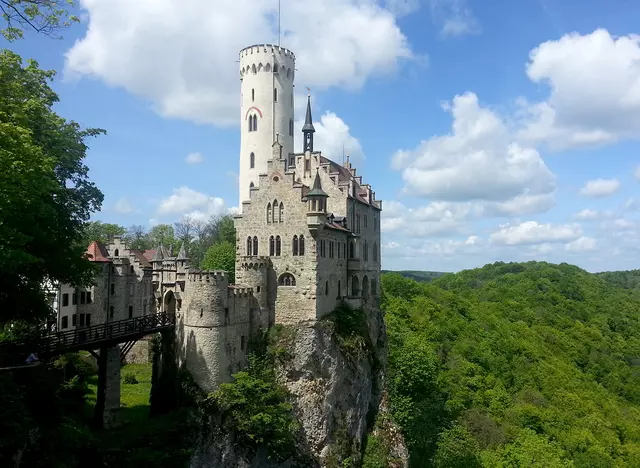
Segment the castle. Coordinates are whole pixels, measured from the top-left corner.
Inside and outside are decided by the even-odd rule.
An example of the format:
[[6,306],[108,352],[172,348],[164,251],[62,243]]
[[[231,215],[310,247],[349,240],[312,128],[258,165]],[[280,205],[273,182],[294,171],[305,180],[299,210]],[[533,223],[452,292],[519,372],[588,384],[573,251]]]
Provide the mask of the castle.
[[[229,284],[227,273],[220,271],[199,271],[191,267],[183,246],[176,255],[161,244],[155,251],[140,252],[130,249],[118,237],[106,246],[94,242],[89,249],[89,258],[104,265],[95,287],[78,293],[85,298],[75,311],[74,326],[154,313],[175,313],[179,362],[186,365],[202,389],[211,391],[245,365],[249,338],[255,331],[277,324],[310,324],[332,311],[343,300],[358,308],[366,303],[375,305],[379,295],[380,261],[380,218],[382,203],[349,163],[338,164],[314,149],[314,132],[310,96],[307,100],[302,152],[294,153],[294,95],[295,55],[281,46],[261,44],[248,47],[240,51],[241,109],[241,135],[239,180],[240,212],[235,216],[236,240],[236,284]],[[65,315],[59,312],[59,328]]]

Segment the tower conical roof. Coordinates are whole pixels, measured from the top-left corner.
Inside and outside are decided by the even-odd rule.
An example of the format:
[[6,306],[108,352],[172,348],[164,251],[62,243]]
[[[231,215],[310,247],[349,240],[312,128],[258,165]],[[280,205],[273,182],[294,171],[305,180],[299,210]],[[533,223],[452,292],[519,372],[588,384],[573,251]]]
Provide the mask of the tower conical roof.
[[327,195],[323,190],[321,186],[321,180],[319,174],[319,170],[318,170],[315,177],[313,186],[311,190],[307,195],[307,197],[311,196],[322,197],[328,197],[328,193]]
[[314,133],[315,129],[313,125],[312,118],[310,100],[310,95],[308,95],[308,99],[306,112],[305,123],[302,129],[302,132],[305,133],[309,132]]
[[163,252],[164,248],[161,243],[156,250],[156,251],[153,257],[152,258],[152,262],[161,261],[165,258],[164,257]]
[[185,246],[184,241],[183,241],[180,248],[178,253],[177,260],[187,260],[188,258],[186,254]]

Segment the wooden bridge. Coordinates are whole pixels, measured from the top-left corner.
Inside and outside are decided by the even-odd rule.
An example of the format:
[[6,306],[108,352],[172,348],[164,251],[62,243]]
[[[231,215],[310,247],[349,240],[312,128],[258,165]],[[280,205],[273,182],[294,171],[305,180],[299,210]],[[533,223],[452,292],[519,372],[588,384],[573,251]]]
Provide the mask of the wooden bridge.
[[160,313],[104,323],[86,327],[50,333],[34,339],[9,341],[0,344],[0,355],[6,363],[7,358],[12,360],[14,364],[24,363],[27,356],[31,353],[37,353],[40,359],[47,359],[62,354],[82,350],[87,350],[93,354],[94,350],[117,345],[123,343],[121,350],[123,359],[135,342],[144,336],[173,328],[175,324],[175,314]]

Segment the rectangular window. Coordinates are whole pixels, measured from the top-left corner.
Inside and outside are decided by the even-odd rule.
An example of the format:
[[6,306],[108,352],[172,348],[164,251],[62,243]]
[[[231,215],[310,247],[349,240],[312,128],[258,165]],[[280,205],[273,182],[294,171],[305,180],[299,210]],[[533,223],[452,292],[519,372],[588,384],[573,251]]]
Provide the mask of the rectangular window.
[[89,291],[87,291],[86,296],[86,302],[87,304],[91,304],[92,302],[92,293]]
[[61,328],[64,329],[68,328],[68,316],[63,316],[61,322]]
[[129,284],[129,295],[132,296],[133,296],[134,292],[134,285],[131,281]]
[[230,323],[229,309],[227,308],[224,309],[225,317],[225,325],[229,325]]
[[72,326],[74,326],[75,327],[77,323],[77,314],[73,314],[75,315],[72,315]]
[[65,307],[69,305],[69,295],[68,293],[64,293],[62,297],[62,306]]
[[131,318],[133,317],[133,306],[129,305],[131,306],[128,306],[128,317]]
[[115,285],[116,284],[112,283],[110,289],[110,293],[113,295],[115,292]]
[[91,324],[90,322],[91,314],[85,314],[85,324],[86,326],[90,326]]
[[244,351],[245,347],[245,336],[241,336],[241,350]]
[[82,291],[80,294],[80,304],[85,304],[86,302],[86,292]]
[[110,306],[110,318],[113,319],[114,317],[114,306]]
[[277,88],[274,88],[274,102],[277,102],[278,101],[278,97]]
[[74,292],[72,296],[72,305],[76,305],[77,303],[77,292]]
[[79,314],[79,318],[80,326],[84,326],[85,324],[85,314]]

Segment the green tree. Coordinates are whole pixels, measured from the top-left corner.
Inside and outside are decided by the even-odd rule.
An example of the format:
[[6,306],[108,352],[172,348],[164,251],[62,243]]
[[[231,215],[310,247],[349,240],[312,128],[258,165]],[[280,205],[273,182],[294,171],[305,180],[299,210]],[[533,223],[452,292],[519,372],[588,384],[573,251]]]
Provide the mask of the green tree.
[[208,249],[202,262],[201,263],[201,268],[207,270],[222,270],[227,272],[229,276],[229,282],[231,283],[235,281],[235,245],[229,242],[219,242],[214,244]]
[[444,431],[440,434],[437,445],[437,450],[434,459],[434,466],[437,468],[472,468],[481,467],[481,461],[479,455],[479,447],[476,441],[464,427],[456,425],[452,428]]
[[47,280],[76,284],[86,284],[94,275],[93,265],[82,256],[87,246],[82,244],[83,228],[91,213],[101,207],[103,195],[88,178],[88,168],[83,162],[87,150],[86,139],[105,132],[98,129],[83,129],[76,123],[59,117],[52,108],[59,98],[48,85],[55,73],[39,69],[37,62],[29,61],[25,67],[20,56],[4,49],[0,54],[0,177],[0,322],[20,318],[34,320],[46,316],[50,311],[42,285]]
[[7,40],[12,41],[23,37],[24,30],[31,30],[52,37],[56,37],[59,30],[69,27],[74,22],[79,22],[78,17],[69,13],[69,9],[75,6],[75,0],[0,0],[0,12],[5,23],[5,28],[0,28],[0,32]]
[[149,241],[154,249],[161,244],[167,248],[171,248],[175,249],[179,248],[179,240],[176,239],[173,226],[166,224],[160,224],[155,226],[149,231],[148,236]]
[[145,229],[143,225],[131,225],[127,230],[125,236],[126,241],[129,248],[139,250],[144,250],[151,249],[155,247],[149,239],[149,235]]
[[86,224],[83,229],[82,243],[86,248],[91,242],[96,241],[105,244],[110,242],[114,236],[122,236],[126,233],[126,229],[122,226],[116,224],[106,223],[99,221],[91,221]]

